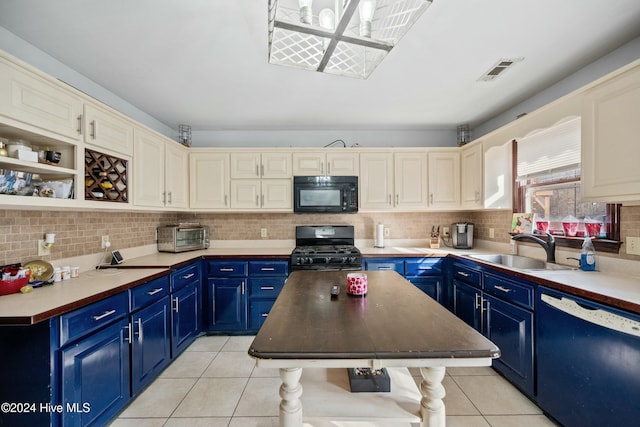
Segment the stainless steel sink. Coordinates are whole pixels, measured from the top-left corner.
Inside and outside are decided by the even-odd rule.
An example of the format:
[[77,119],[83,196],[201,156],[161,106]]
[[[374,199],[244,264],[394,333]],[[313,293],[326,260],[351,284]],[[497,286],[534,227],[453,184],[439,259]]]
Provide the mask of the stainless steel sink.
[[523,270],[571,270],[572,268],[567,266],[550,263],[537,259],[523,256],[503,254],[479,254],[475,255],[469,255],[469,257],[495,264],[503,265],[511,268]]

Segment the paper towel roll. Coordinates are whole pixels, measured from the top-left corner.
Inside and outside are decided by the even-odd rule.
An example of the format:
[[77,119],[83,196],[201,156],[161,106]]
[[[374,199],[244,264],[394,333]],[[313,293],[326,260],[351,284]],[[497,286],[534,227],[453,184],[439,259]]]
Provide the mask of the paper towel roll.
[[377,224],[375,232],[375,242],[374,246],[379,248],[383,248],[384,246],[384,225],[382,224]]

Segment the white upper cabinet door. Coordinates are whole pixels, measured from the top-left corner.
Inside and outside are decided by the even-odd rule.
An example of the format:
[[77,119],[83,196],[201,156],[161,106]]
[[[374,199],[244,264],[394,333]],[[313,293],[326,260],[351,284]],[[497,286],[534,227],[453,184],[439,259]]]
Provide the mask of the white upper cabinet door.
[[190,175],[189,188],[190,200],[189,204],[190,208],[215,209],[229,209],[229,154],[225,153],[191,152],[189,155],[189,177]]
[[512,155],[512,143],[508,142],[502,145],[488,147],[484,152],[484,209],[512,209],[512,203],[513,172]]
[[395,207],[404,210],[424,210],[428,209],[427,187],[427,154],[424,152],[403,152],[394,154],[395,200]]
[[460,206],[460,155],[458,151],[434,151],[428,153],[429,199],[429,206],[433,209],[458,209]]
[[[80,140],[82,131],[81,119],[83,112],[83,103],[81,99],[59,85],[50,82],[39,76],[19,67],[0,56],[0,115],[37,128],[36,130],[59,135],[75,140]],[[19,127],[24,127],[17,123],[13,123]]]
[[321,152],[294,152],[292,156],[293,162],[293,176],[308,176],[325,175],[325,153]]
[[246,179],[238,180],[231,180],[230,186],[231,190],[231,209],[260,209],[261,205],[261,181],[257,179],[250,180]]
[[141,129],[136,129],[135,138],[133,164],[134,168],[133,173],[134,180],[133,187],[133,198],[134,204],[138,206],[161,207],[165,206],[165,142],[158,137]]
[[271,179],[262,181],[261,207],[264,209],[292,211],[293,202],[292,199],[292,181],[289,179]]
[[132,156],[133,152],[133,124],[115,113],[95,104],[86,103],[85,106],[84,129],[84,141],[89,144],[117,153],[123,154],[127,156]]
[[359,187],[360,209],[367,210],[390,210],[394,208],[394,188],[393,157],[393,153],[362,153],[360,156],[360,172]]
[[587,91],[583,100],[581,140],[582,168],[582,196],[584,200],[604,202],[617,202],[640,201],[640,65],[636,64],[633,68]]
[[261,158],[260,153],[231,152],[230,156],[231,166],[231,179],[254,179],[260,177],[260,170]]
[[461,155],[461,207],[464,209],[480,209],[484,206],[482,193],[483,187],[483,152],[481,143],[477,143],[469,147],[463,148]]
[[291,152],[272,152],[268,153],[264,152],[261,154],[260,175],[262,178],[266,178],[273,179],[271,178],[283,179],[292,177],[292,157]]
[[185,209],[189,207],[189,179],[188,170],[189,166],[188,153],[187,149],[174,141],[168,140],[165,143],[165,177],[166,207]]
[[327,152],[326,156],[327,174],[335,176],[359,176],[359,157],[358,153]]

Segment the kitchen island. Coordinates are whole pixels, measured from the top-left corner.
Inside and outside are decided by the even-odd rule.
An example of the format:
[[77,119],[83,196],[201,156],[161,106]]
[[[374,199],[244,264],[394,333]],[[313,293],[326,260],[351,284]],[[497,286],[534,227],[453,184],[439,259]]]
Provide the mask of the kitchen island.
[[[302,427],[302,387],[300,380],[303,368],[352,368],[419,367],[423,378],[420,388],[422,398],[416,410],[423,426],[445,426],[444,389],[441,383],[447,366],[491,366],[491,360],[500,356],[500,351],[493,343],[471,328],[399,275],[391,271],[368,271],[368,294],[364,297],[349,296],[346,291],[346,271],[299,271],[291,274],[264,324],[249,349],[249,354],[255,358],[257,367],[280,368],[281,382],[280,425],[286,427]],[[333,285],[340,286],[339,296],[332,299],[330,293]]]

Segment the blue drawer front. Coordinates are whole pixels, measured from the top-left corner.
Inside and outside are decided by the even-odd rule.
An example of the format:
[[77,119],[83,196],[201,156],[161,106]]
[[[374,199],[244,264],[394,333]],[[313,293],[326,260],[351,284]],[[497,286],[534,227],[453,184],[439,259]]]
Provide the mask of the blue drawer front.
[[503,278],[489,274],[485,274],[485,291],[503,300],[511,302],[527,308],[533,309],[534,299],[534,291],[533,287],[526,284],[516,282]]
[[276,298],[282,289],[286,280],[286,277],[273,277],[255,278],[249,277],[250,294],[252,297],[269,298]]
[[415,259],[407,259],[405,262],[405,276],[417,276],[442,275],[442,266],[443,262],[442,258],[419,258]]
[[365,260],[365,270],[374,271],[383,271],[388,270],[395,271],[404,276],[405,273],[404,268],[404,259],[397,260],[389,259],[384,259],[382,260]]
[[60,316],[60,322],[61,346],[78,338],[85,336],[94,331],[112,322],[122,318],[128,314],[129,310],[129,300],[127,291],[118,294],[69,313],[64,314]]
[[233,277],[248,276],[248,262],[244,261],[223,261],[219,260],[217,261],[208,261],[208,272],[209,276],[225,277],[226,276]]
[[469,284],[474,286],[478,288],[482,288],[481,273],[479,270],[476,270],[463,264],[454,262],[452,266],[452,275],[453,279],[461,281]]
[[131,297],[131,309],[132,311],[145,306],[169,294],[169,283],[168,276],[165,276],[130,289]]
[[277,275],[288,275],[289,269],[289,261],[284,260],[278,261],[271,260],[271,261],[266,260],[264,261],[249,261],[249,275],[253,276],[258,275],[268,275],[272,276]]
[[171,280],[172,282],[171,286],[173,291],[179,290],[186,285],[193,282],[200,282],[201,278],[200,268],[200,264],[196,263],[195,265],[191,265],[183,268],[178,269],[171,274]]

